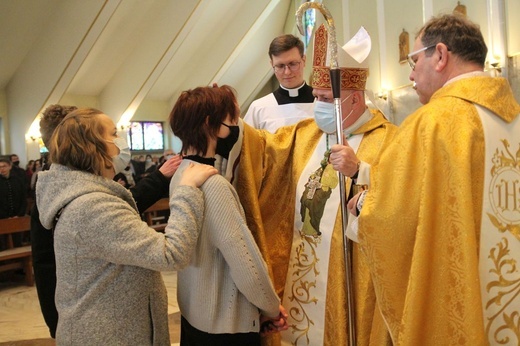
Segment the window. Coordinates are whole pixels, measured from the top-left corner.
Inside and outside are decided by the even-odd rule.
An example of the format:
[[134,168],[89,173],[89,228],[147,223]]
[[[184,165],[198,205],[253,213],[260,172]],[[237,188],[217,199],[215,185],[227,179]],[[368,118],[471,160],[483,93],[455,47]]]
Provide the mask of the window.
[[316,10],[313,8],[307,10],[304,14],[304,23],[305,27],[304,40],[305,51],[306,51],[312,36],[313,31],[316,23]]
[[129,145],[131,150],[164,150],[163,126],[163,122],[157,122],[138,121],[130,123],[130,127],[128,135],[128,139]]

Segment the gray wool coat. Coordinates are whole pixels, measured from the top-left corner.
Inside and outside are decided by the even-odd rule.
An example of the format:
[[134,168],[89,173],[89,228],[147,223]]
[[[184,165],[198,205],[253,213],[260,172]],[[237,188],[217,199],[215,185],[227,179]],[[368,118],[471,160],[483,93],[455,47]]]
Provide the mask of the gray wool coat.
[[167,312],[167,295],[160,271],[179,269],[188,264],[200,232],[203,215],[203,196],[199,189],[179,185],[170,199],[171,214],[164,234],[156,232],[141,220],[131,194],[119,184],[108,179],[88,173],[74,170],[54,163],[50,170],[39,174],[36,195],[42,226],[52,229],[56,214],[63,210],[54,231],[57,275],[56,301],[59,317],[56,339],[58,345],[170,345]]

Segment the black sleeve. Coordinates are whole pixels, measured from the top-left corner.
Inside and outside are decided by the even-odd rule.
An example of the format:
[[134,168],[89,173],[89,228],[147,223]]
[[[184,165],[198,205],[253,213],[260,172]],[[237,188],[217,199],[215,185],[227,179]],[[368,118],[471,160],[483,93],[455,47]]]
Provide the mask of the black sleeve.
[[34,275],[38,298],[44,319],[49,329],[51,337],[55,339],[55,335],[58,321],[58,313],[55,304],[56,276],[56,267],[53,242],[53,232],[44,228],[41,224],[39,218],[39,211],[35,202],[31,211],[31,242],[33,262]]
[[169,179],[164,176],[158,169],[137,182],[135,186],[129,189],[135,199],[139,213],[143,213],[146,209],[162,198],[168,196],[169,184]]
[[18,210],[16,210],[16,216],[22,216],[27,215],[27,186],[25,183],[25,179],[18,178],[18,186],[19,190],[17,194],[18,195],[16,199],[18,200],[17,207],[18,205]]

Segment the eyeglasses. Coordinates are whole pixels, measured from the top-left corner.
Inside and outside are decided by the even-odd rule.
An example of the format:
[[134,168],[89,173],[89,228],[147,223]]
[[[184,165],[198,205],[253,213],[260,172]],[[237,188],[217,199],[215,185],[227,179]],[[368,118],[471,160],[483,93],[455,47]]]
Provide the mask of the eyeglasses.
[[407,55],[407,60],[412,70],[415,70],[416,61],[413,60],[412,57],[420,53],[436,46],[436,44],[435,44],[425,47],[424,47],[411,53]]
[[287,64],[278,64],[273,66],[275,73],[282,73],[284,72],[286,67],[289,68],[290,71],[297,71],[302,61],[294,61]]

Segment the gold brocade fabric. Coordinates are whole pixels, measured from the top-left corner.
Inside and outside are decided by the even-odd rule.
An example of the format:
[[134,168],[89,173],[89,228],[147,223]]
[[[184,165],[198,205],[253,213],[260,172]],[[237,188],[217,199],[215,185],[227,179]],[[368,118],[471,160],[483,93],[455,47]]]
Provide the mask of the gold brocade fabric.
[[[237,190],[246,213],[247,220],[272,273],[275,287],[281,298],[284,290],[292,242],[295,212],[296,185],[307,162],[323,134],[316,125],[313,119],[307,119],[293,126],[282,128],[275,134],[255,130],[246,125],[237,183]],[[345,271],[341,225],[341,216],[338,212],[331,248],[328,281],[325,324],[325,345],[347,344],[347,320]],[[384,345],[389,339],[379,313],[375,308],[375,298],[367,268],[359,256],[357,246],[355,246],[353,264],[354,268],[356,312],[357,320],[358,345],[370,345],[370,338],[380,340],[374,345]],[[388,145],[396,129],[378,111],[373,118],[355,133],[365,133],[357,153],[360,159],[371,164],[377,160],[382,149]],[[279,335],[264,340],[265,345],[280,345]]]
[[386,149],[377,165],[371,170],[371,185],[359,221],[360,246],[371,272],[378,303],[395,345],[486,345],[478,268],[484,169],[484,141],[481,122],[473,103],[481,104],[509,123],[520,111],[506,81],[502,78],[472,77],[452,82],[436,92],[428,103],[406,119],[401,126],[391,146]]

